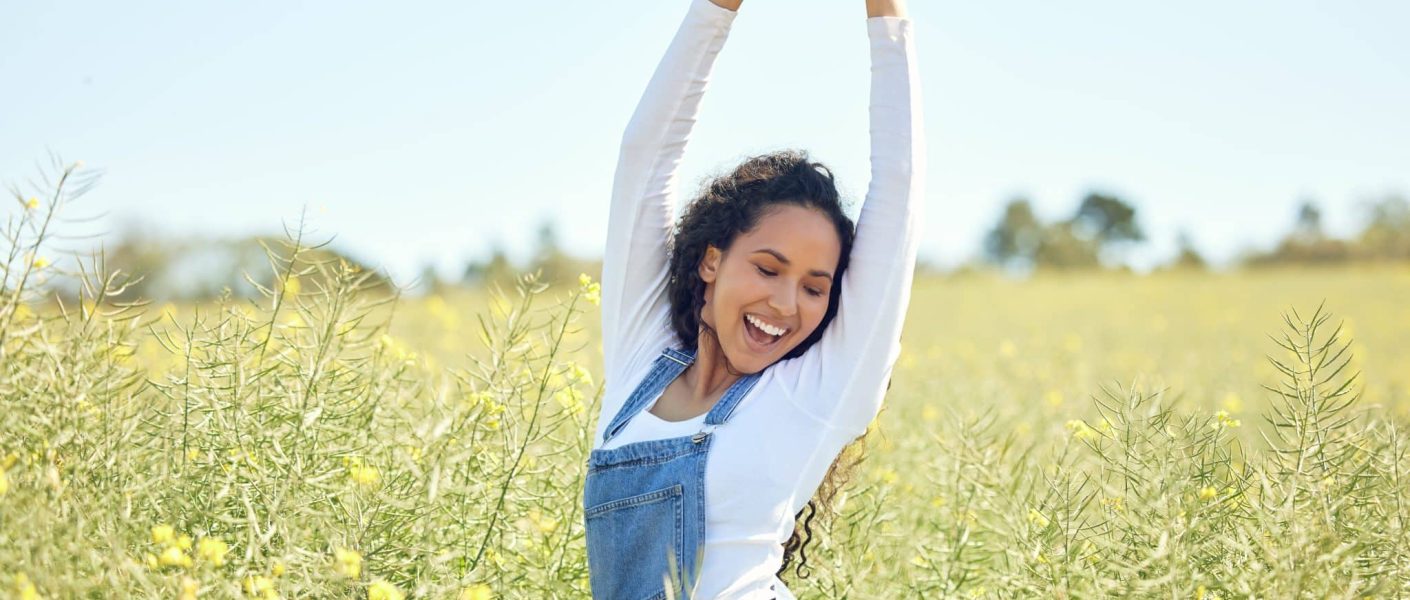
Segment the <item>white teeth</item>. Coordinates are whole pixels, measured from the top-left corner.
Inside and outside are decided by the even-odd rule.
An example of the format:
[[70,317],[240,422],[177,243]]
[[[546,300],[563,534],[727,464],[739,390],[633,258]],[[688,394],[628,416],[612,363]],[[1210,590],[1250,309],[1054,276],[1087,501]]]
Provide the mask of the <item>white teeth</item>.
[[784,334],[788,330],[774,327],[763,322],[751,315],[746,315],[748,321],[765,332],[776,337]]

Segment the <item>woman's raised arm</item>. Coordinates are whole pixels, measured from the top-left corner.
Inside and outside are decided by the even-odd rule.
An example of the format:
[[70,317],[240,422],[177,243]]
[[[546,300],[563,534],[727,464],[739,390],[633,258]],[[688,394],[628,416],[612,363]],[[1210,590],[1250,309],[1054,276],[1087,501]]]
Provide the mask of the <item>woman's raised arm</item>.
[[[647,342],[671,331],[666,286],[668,271],[667,243],[676,210],[675,180],[688,138],[694,125],[715,58],[722,47],[741,0],[691,0],[686,15],[649,82],[623,134],[612,190],[601,284],[604,367],[609,377],[628,364]],[[613,407],[603,406],[604,414],[612,414]]]
[[838,313],[816,346],[799,359],[797,406],[838,431],[838,445],[862,433],[880,408],[889,376],[900,351],[899,337],[909,301],[923,217],[925,155],[920,80],[916,60],[913,22],[906,16],[902,0],[867,0],[868,18],[866,22],[871,54],[870,123],[871,178],[858,220],[849,265],[840,282],[842,288]]

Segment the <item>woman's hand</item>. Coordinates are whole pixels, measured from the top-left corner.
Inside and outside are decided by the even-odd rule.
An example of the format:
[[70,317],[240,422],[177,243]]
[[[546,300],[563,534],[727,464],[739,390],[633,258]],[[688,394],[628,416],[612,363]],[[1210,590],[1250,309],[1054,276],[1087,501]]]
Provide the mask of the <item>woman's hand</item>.
[[733,11],[737,11],[740,7],[742,3],[742,0],[711,0],[712,3],[723,8]]
[[866,0],[867,18],[883,16],[889,16],[906,18],[908,16],[905,5],[905,0]]

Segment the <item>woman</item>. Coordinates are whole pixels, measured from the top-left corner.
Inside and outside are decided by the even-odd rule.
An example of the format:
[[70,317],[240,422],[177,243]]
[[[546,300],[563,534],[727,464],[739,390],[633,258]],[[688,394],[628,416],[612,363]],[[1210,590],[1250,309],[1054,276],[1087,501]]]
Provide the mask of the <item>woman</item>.
[[584,502],[591,587],[595,598],[628,599],[665,598],[669,586],[677,598],[793,598],[779,577],[797,515],[825,480],[843,447],[863,434],[878,411],[895,361],[914,268],[921,217],[924,158],[920,96],[911,23],[900,0],[866,0],[872,64],[871,117],[872,177],[855,232],[841,208],[831,173],[799,151],[756,156],[713,182],[692,202],[669,237],[675,206],[674,180],[714,62],[742,0],[691,0],[687,15],[658,66],[624,134],[615,178],[602,280],[602,329],[607,387],[588,466]]

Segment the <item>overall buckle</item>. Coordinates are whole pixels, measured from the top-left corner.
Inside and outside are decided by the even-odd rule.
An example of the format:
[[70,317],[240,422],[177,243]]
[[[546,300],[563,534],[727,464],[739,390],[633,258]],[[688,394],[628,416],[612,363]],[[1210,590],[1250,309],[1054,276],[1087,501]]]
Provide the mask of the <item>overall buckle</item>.
[[716,424],[708,424],[698,432],[691,437],[693,443],[700,444],[718,425]]

